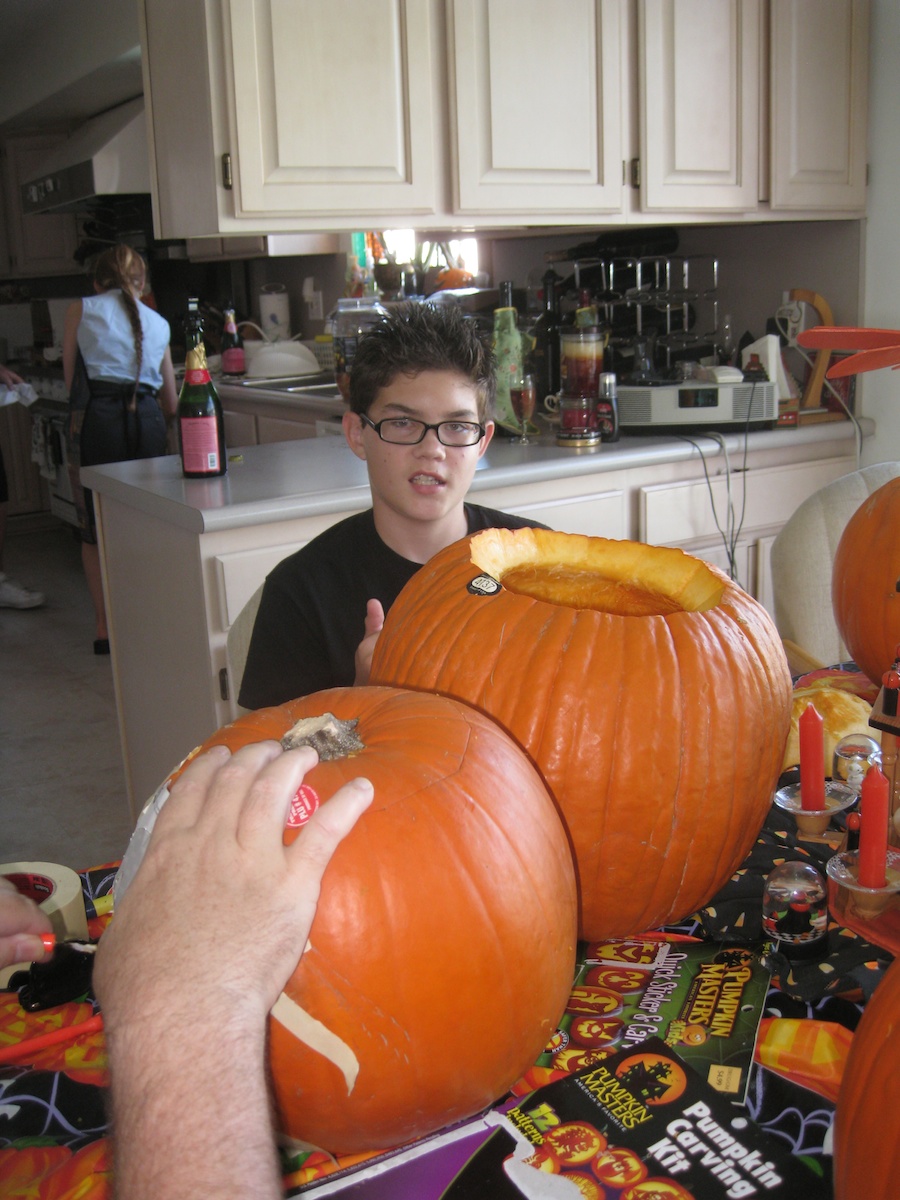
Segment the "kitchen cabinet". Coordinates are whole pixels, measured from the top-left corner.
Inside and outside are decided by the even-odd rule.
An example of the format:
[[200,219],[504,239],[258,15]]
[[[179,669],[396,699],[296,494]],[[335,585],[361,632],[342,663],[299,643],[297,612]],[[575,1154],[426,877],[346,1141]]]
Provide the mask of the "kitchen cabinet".
[[859,216],[865,207],[868,0],[415,0],[369,0],[364,9],[352,1],[206,0],[186,8],[176,0],[142,0],[143,68],[150,137],[157,237],[196,237],[403,225],[431,229],[577,225],[712,221],[731,213],[758,220]]
[[762,0],[640,0],[638,11],[639,48],[640,206],[645,212],[690,210],[751,211],[757,208],[759,187],[760,85],[762,70]]
[[826,211],[843,209],[864,212],[866,202],[869,0],[772,0],[770,37],[771,47],[771,207],[780,210]]
[[0,267],[12,278],[43,275],[82,274],[83,268],[73,258],[78,242],[77,217],[68,213],[35,215],[22,213],[20,185],[36,175],[42,161],[55,146],[64,139],[63,135],[41,135],[9,138],[0,149],[6,217],[6,247],[7,267],[0,261]]
[[[339,437],[246,447],[223,479],[184,480],[177,456],[84,468],[85,482],[94,492],[111,638],[112,662],[130,802],[136,811],[176,763],[238,711],[228,677],[226,646],[228,628],[275,564],[335,522],[371,504],[365,466]],[[726,454],[746,468],[730,476],[737,507],[746,488],[746,507],[738,551],[741,583],[759,596],[767,596],[767,555],[772,537],[806,496],[856,466],[854,430],[849,421],[748,434],[747,445],[739,433],[724,435],[724,447],[710,440],[704,465],[695,447],[677,437],[623,437],[620,442],[581,455],[544,443],[522,448],[508,441],[491,444],[469,492],[474,502],[531,517],[563,531],[617,538],[656,538],[721,563],[723,550],[709,503],[705,472],[709,471],[720,522],[729,493],[724,471]],[[863,420],[864,436],[872,436],[873,422]]]
[[[454,212],[478,219],[480,214],[527,213],[531,222],[609,213],[609,223],[669,220],[700,221],[731,212],[759,219],[806,215],[863,215],[865,208],[868,30],[868,0],[547,0],[447,0]],[[550,102],[555,88],[564,105]]]
[[186,251],[188,259],[193,262],[216,261],[232,261],[236,259],[346,253],[351,252],[350,236],[330,233],[307,233],[260,236],[215,238],[186,238]]
[[434,168],[435,145],[432,52],[436,6],[431,0],[366,0],[306,0],[301,4],[236,0],[185,5],[178,0],[145,0],[142,6],[144,87],[148,116],[157,236],[174,237],[311,228],[358,228],[360,213],[380,218],[401,213],[434,214],[436,207]]
[[450,108],[454,177],[454,209],[461,213],[620,213],[623,203],[623,161],[622,97],[625,84],[622,60],[624,9],[619,0],[447,0]]
[[261,391],[223,382],[217,385],[224,415],[226,445],[230,448],[306,439],[319,436],[323,426],[333,427],[337,433],[341,433],[341,417],[345,407],[342,400],[328,401],[302,400],[283,393]]
[[9,491],[8,514],[12,516],[44,512],[51,508],[47,483],[41,476],[37,467],[31,460],[32,434],[32,421],[28,408],[17,403],[0,408],[0,443]]

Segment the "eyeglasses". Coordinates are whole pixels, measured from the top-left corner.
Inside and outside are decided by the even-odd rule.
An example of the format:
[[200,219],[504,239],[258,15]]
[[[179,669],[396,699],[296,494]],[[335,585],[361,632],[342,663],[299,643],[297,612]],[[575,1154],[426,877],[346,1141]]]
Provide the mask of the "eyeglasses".
[[376,423],[363,414],[359,414],[362,423],[372,428],[381,440],[391,444],[413,445],[421,443],[429,430],[434,430],[439,441],[446,446],[463,447],[475,445],[482,440],[486,432],[485,427],[479,423],[462,421],[445,421],[435,424],[431,424],[408,418],[388,418]]

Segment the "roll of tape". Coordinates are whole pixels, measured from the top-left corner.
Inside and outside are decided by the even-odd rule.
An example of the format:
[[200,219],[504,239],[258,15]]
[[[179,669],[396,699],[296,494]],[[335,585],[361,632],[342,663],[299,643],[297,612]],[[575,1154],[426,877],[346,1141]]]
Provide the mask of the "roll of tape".
[[[59,940],[88,940],[88,929],[81,880],[77,873],[64,865],[41,862],[13,862],[0,865],[0,875],[9,879],[20,892],[37,902],[49,918],[54,932]],[[5,988],[13,973],[28,968],[28,963],[11,965],[0,972],[0,989]]]

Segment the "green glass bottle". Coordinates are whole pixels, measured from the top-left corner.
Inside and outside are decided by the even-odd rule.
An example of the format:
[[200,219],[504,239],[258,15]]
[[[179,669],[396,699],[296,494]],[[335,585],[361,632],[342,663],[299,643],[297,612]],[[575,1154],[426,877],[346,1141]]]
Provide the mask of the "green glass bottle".
[[185,323],[185,375],[177,406],[177,418],[183,473],[186,478],[208,478],[225,475],[227,468],[222,407],[208,369],[198,300],[192,297],[188,302],[188,313]]
[[519,435],[521,431],[521,424],[514,410],[510,389],[522,374],[524,370],[525,349],[522,336],[518,329],[518,313],[512,302],[512,281],[502,281],[499,285],[499,306],[494,310],[493,334],[492,343],[495,357],[496,385],[495,413],[498,432]]

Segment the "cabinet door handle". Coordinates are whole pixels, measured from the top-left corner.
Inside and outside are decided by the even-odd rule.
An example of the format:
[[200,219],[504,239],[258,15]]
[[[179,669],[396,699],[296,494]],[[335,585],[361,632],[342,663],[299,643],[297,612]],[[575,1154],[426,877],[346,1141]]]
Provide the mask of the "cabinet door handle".
[[229,701],[229,693],[228,670],[226,666],[219,670],[219,687],[221,700],[225,701]]
[[222,177],[222,185],[227,190],[232,190],[233,186],[232,163],[230,152],[222,153],[221,159]]

